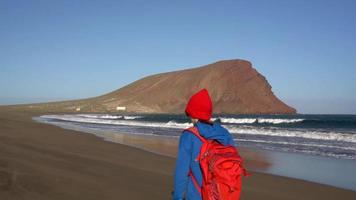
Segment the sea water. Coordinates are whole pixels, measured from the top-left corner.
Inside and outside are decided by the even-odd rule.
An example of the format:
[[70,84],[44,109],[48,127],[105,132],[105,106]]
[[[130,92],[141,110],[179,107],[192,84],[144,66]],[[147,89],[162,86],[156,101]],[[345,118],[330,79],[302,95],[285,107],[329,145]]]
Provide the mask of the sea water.
[[[299,115],[224,115],[214,116],[213,119],[221,123],[232,135],[238,146],[267,152],[273,160],[273,166],[264,171],[269,173],[303,179],[336,186],[349,189],[356,190],[356,115]],[[118,134],[122,133],[129,134],[163,137],[177,138],[181,135],[182,130],[192,125],[187,117],[183,115],[138,115],[92,114],[76,114],[74,115],[44,115],[35,119],[39,121],[66,127],[75,127],[82,130],[99,131],[107,131]],[[306,168],[302,165],[310,166]],[[333,181],[335,177],[338,181]]]

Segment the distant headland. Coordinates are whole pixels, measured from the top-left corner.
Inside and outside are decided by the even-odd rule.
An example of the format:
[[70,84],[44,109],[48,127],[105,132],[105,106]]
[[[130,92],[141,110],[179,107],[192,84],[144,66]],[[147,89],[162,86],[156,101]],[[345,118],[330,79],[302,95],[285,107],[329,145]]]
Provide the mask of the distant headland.
[[116,112],[164,114],[179,114],[183,113],[187,101],[190,96],[202,88],[208,89],[214,104],[214,113],[221,114],[293,114],[297,111],[283,102],[275,96],[271,89],[272,89],[266,78],[254,69],[249,61],[235,59],[237,60],[226,60],[220,61],[200,67],[177,71],[158,74],[145,77],[119,89],[104,95],[92,98],[77,100],[57,102],[22,105],[18,106],[32,110],[40,110],[52,112]]

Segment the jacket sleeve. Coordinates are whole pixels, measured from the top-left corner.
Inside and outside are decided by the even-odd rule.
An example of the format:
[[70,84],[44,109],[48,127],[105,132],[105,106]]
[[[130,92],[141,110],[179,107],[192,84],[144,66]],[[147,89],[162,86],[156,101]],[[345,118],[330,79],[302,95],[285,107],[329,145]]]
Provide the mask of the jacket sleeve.
[[174,188],[173,199],[176,200],[183,200],[186,192],[188,180],[188,175],[190,167],[191,156],[192,152],[192,140],[191,133],[185,131],[181,134],[179,142],[178,154],[176,163],[176,167],[174,179]]

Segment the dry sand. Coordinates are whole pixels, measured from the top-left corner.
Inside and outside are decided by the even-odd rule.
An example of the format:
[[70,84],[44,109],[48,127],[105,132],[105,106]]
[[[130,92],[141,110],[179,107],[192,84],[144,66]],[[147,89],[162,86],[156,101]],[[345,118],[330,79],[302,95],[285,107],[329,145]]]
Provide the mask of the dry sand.
[[[0,106],[0,200],[15,199],[34,199],[38,200],[61,199],[66,200],[77,199],[126,199],[130,200],[139,199],[151,200],[170,199],[170,192],[172,188],[175,161],[173,158],[159,155],[135,148],[114,143],[106,142],[101,139],[89,134],[63,129],[54,126],[34,122],[30,117],[39,115],[42,113],[23,111]],[[264,174],[254,172],[253,176],[244,179],[242,199],[246,200],[279,199],[283,200],[294,199],[324,199],[340,199],[344,200],[351,199],[356,199],[356,192],[304,181]]]

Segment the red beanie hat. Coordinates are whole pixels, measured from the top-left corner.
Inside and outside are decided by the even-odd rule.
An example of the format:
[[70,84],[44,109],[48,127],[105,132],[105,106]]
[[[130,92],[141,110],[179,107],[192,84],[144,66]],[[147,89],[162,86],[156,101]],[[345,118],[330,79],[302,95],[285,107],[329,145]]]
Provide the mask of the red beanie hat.
[[206,121],[210,120],[212,113],[212,102],[207,90],[206,89],[202,89],[202,90],[198,92],[192,96],[191,97],[188,102],[185,110],[186,114],[193,118],[200,119]]

